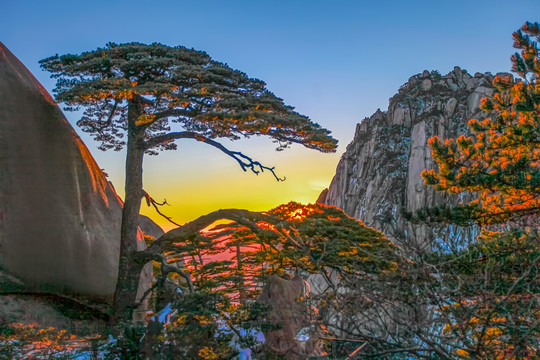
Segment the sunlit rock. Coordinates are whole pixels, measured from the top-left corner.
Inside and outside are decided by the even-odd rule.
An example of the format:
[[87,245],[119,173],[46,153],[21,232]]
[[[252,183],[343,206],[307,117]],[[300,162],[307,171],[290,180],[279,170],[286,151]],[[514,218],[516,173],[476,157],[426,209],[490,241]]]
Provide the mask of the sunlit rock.
[[479,108],[481,98],[493,95],[492,75],[478,73],[473,77],[457,66],[453,71],[443,76],[435,72],[424,72],[410,78],[391,99],[386,113],[378,110],[374,114],[357,125],[355,136],[342,156],[328,191],[318,200],[324,204],[337,206],[350,215],[381,231],[395,242],[407,242],[419,247],[429,246],[435,239],[447,239],[450,235],[455,239],[473,237],[474,229],[460,229],[444,227],[431,228],[421,225],[413,226],[404,219],[403,211],[413,212],[424,207],[431,207],[443,204],[457,204],[461,199],[457,196],[436,192],[425,185],[420,175],[423,169],[430,169],[434,166],[427,140],[436,135],[443,139],[456,137],[469,131],[467,123],[470,118],[481,118],[485,115]]

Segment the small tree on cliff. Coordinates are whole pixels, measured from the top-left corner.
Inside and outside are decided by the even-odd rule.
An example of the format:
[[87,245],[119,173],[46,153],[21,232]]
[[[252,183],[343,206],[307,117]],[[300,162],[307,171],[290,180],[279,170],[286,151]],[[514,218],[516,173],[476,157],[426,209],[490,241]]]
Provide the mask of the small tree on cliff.
[[267,135],[278,143],[278,151],[294,142],[324,152],[334,152],[337,142],[329,135],[329,131],[312,122],[305,116],[299,114],[268,90],[263,82],[211,59],[206,53],[183,47],[170,47],[159,44],[148,45],[136,43],[118,45],[111,43],[102,48],[77,55],[53,56],[41,61],[41,67],[51,72],[57,83],[54,91],[57,101],[67,103],[67,110],[77,110],[82,106],[85,110],[78,124],[84,131],[92,133],[103,150],[127,148],[125,197],[122,220],[119,278],[115,295],[115,315],[126,320],[130,318],[142,267],[148,259],[140,259],[137,255],[136,243],[139,211],[143,196],[153,205],[157,205],[143,189],[142,176],[143,154],[155,154],[160,150],[176,149],[175,139],[193,139],[214,147],[236,160],[242,169],[257,173],[267,170],[279,180],[274,171],[240,152],[231,151],[215,140],[219,138],[237,139],[257,135]]

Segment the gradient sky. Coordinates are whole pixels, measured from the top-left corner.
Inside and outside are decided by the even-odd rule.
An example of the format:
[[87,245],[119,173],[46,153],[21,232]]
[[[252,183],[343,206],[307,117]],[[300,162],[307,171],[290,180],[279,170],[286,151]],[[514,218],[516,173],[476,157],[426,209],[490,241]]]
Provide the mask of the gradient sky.
[[[323,154],[294,145],[286,151],[275,153],[271,140],[259,138],[233,142],[222,140],[231,150],[240,150],[267,165],[276,167],[278,175],[287,177],[287,181],[278,183],[268,174],[243,173],[234,161],[213,148],[187,140],[179,143],[179,150],[145,158],[144,187],[158,201],[165,198],[172,206],[162,209],[180,224],[219,208],[246,208],[252,210],[267,210],[287,201],[314,202],[321,191],[330,184],[339,158],[354,135],[356,124],[379,108],[386,110],[389,99],[409,77],[426,69],[445,74],[458,65],[470,72],[509,72],[512,49],[512,33],[526,21],[540,21],[540,0],[485,0],[373,1],[333,0],[213,1],[140,1],[136,0],[46,1],[4,0],[0,6],[0,39],[30,70],[50,92],[55,83],[38,65],[39,60],[55,54],[78,53],[102,47],[108,42],[159,42],[170,46],[181,45],[205,51],[215,59],[265,81],[269,89],[299,111],[330,130],[340,143],[336,154]],[[74,125],[101,167],[105,170],[121,196],[124,182],[124,153],[97,151],[94,142]],[[142,211],[168,230],[171,226],[147,208]],[[77,114],[66,113],[67,118],[75,125]]]

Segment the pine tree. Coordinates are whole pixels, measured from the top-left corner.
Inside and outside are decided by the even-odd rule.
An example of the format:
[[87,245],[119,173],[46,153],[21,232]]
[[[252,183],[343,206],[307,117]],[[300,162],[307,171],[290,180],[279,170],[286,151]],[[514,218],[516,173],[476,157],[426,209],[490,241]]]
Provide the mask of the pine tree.
[[[219,307],[227,311],[219,313],[220,322],[226,324],[229,329],[243,330],[246,335],[238,336],[240,340],[249,343],[249,329],[261,330],[266,329],[268,337],[283,324],[288,324],[292,319],[279,319],[280,323],[257,300],[270,275],[275,275],[286,279],[300,276],[305,279],[310,273],[320,279],[322,288],[327,288],[321,293],[304,294],[294,316],[306,320],[309,335],[318,338],[322,332],[333,337],[337,317],[341,323],[357,322],[348,318],[347,309],[353,308],[358,311],[359,292],[353,292],[349,285],[354,282],[362,284],[370,278],[396,271],[399,260],[396,247],[381,233],[348,216],[340,209],[319,204],[302,205],[293,201],[264,213],[256,220],[242,221],[219,225],[203,236],[189,238],[185,241],[175,241],[175,256],[182,256],[187,259],[186,266],[198,291],[226,295],[222,298],[233,303],[221,302]],[[231,254],[225,259],[215,259],[215,254]],[[312,305],[316,306],[318,312],[308,313]],[[308,295],[311,302],[307,302]]]
[[434,137],[429,140],[434,160],[439,167],[438,171],[425,169],[422,175],[426,183],[433,186],[438,190],[453,193],[471,192],[478,194],[478,198],[472,202],[454,210],[455,219],[464,218],[480,224],[501,224],[510,221],[524,223],[538,227],[540,210],[540,63],[538,43],[540,39],[540,31],[538,23],[528,23],[514,34],[514,46],[522,51],[512,56],[513,69],[521,78],[515,79],[510,75],[497,76],[492,83],[498,90],[491,99],[485,98],[482,102],[482,109],[488,112],[488,118],[470,120],[469,125],[475,137],[462,136],[444,141]]
[[[431,273],[433,281],[424,281],[418,285],[427,302],[435,308],[433,321],[441,326],[438,332],[443,351],[451,358],[534,359],[540,355],[538,344],[540,314],[538,310],[540,247],[540,68],[539,46],[540,36],[540,24],[527,22],[522,28],[514,33],[514,46],[522,51],[512,56],[512,70],[520,76],[516,80],[510,75],[499,75],[492,81],[497,90],[492,98],[482,99],[482,109],[487,112],[487,118],[470,120],[469,124],[475,137],[462,136],[443,142],[436,137],[430,139],[433,157],[439,170],[425,170],[422,175],[426,183],[438,190],[453,193],[471,192],[477,195],[477,199],[467,204],[437,212],[427,210],[423,213],[458,224],[475,223],[485,227],[475,243],[452,254],[433,254],[424,261],[429,266],[421,271]],[[498,231],[489,231],[489,225],[498,225]]]
[[119,278],[115,295],[115,315],[124,320],[130,319],[142,267],[147,260],[137,258],[136,246],[138,217],[143,196],[152,205],[158,205],[143,189],[142,175],[144,154],[156,154],[160,150],[171,150],[176,148],[175,140],[192,139],[214,147],[235,160],[244,171],[260,172],[269,171],[278,179],[273,168],[267,167],[240,152],[231,151],[215,139],[224,138],[235,140],[244,137],[264,135],[273,138],[280,151],[294,142],[324,152],[334,151],[337,142],[329,135],[329,131],[312,122],[305,116],[299,114],[268,90],[263,82],[211,59],[206,53],[183,47],[171,47],[155,43],[150,45],[137,43],[119,44],[109,43],[105,47],[77,55],[52,56],[40,62],[43,69],[50,71],[58,80],[54,91],[57,101],[66,103],[68,111],[84,108],[84,113],[78,124],[84,131],[92,133],[103,149],[116,149],[127,147],[125,195],[122,219]]
[[[300,316],[312,315],[309,333],[314,334],[314,329],[322,330],[317,320],[330,324],[345,297],[349,306],[358,300],[353,297],[347,297],[341,292],[345,287],[336,283],[338,277],[354,280],[372,278],[386,272],[394,272],[398,264],[397,248],[379,232],[346,215],[342,210],[320,204],[307,205],[291,202],[264,213],[258,213],[234,209],[217,210],[171,231],[150,243],[144,254],[161,254],[161,269],[155,273],[157,280],[153,291],[162,295],[161,288],[171,285],[176,287],[167,301],[173,310],[169,324],[162,326],[158,336],[166,335],[168,345],[155,348],[154,359],[161,352],[183,353],[188,358],[205,358],[202,354],[227,358],[231,353],[229,345],[233,332],[237,342],[243,347],[258,348],[259,344],[253,334],[266,330],[271,331],[277,328],[267,306],[257,301],[269,277],[275,275],[285,278],[317,274],[328,281],[328,289],[320,294],[313,294],[313,299],[325,316],[318,319],[316,315],[308,313],[306,304],[299,304]],[[209,229],[210,225],[221,219],[232,221]],[[183,259],[182,271],[174,269],[172,265]]]
[[[467,195],[475,200],[455,206],[446,205],[422,210],[411,216],[413,221],[443,223],[453,226],[479,225],[481,234],[470,243],[447,247],[447,251],[418,254],[412,260],[399,263],[397,272],[387,279],[389,286],[377,278],[382,290],[369,292],[386,294],[381,302],[387,306],[387,299],[396,299],[396,311],[391,314],[388,329],[393,334],[390,342],[387,335],[373,340],[372,354],[403,353],[417,358],[456,359],[535,359],[540,355],[538,344],[540,314],[538,310],[540,247],[540,88],[540,61],[538,43],[540,39],[539,23],[527,23],[514,34],[514,46],[522,51],[511,56],[515,78],[509,74],[498,74],[492,83],[497,90],[493,97],[481,99],[485,118],[469,120],[472,135],[443,141],[435,136],[429,142],[437,168],[422,172],[425,182],[440,191]],[[401,313],[415,316],[399,317]]]

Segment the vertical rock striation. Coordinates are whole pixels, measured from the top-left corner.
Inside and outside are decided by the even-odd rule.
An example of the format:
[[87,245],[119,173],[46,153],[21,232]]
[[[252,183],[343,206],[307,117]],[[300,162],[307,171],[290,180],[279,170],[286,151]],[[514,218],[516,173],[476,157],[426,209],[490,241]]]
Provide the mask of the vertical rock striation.
[[335,175],[326,194],[321,194],[319,202],[341,208],[348,214],[381,231],[395,241],[408,243],[423,248],[431,245],[435,239],[460,238],[465,240],[473,235],[474,230],[444,226],[429,228],[424,225],[413,226],[404,219],[403,211],[413,212],[424,207],[458,203],[463,194],[459,196],[436,192],[425,185],[420,175],[422,170],[434,168],[427,140],[436,135],[443,139],[456,137],[469,132],[468,119],[484,116],[479,108],[482,97],[492,96],[493,91],[491,74],[477,74],[473,76],[456,66],[453,71],[442,77],[438,72],[425,71],[410,78],[390,100],[388,110],[384,112],[377,110],[374,114],[357,125],[355,136],[340,159]]

